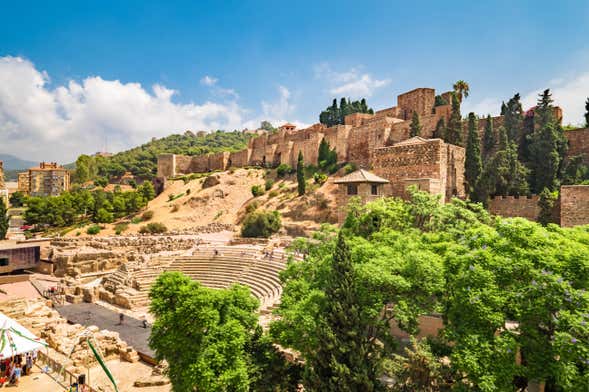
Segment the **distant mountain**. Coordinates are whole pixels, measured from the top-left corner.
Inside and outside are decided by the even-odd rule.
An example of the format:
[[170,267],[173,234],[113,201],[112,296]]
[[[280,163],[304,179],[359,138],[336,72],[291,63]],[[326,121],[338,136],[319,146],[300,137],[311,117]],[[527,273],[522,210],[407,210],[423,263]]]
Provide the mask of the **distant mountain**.
[[10,171],[27,169],[34,166],[38,164],[38,162],[32,161],[24,160],[12,155],[8,154],[0,154],[0,161],[2,161],[4,165],[4,170]]

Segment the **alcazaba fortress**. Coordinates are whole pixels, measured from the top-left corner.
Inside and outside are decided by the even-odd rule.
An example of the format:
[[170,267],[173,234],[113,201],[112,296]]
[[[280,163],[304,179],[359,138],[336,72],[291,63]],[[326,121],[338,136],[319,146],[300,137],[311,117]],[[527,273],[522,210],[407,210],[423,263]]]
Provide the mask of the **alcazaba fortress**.
[[[305,164],[317,164],[319,143],[324,139],[336,150],[338,162],[351,162],[389,181],[383,195],[405,197],[408,185],[416,185],[421,189],[440,195],[446,202],[453,196],[465,198],[464,174],[465,148],[449,144],[433,136],[436,126],[441,118],[447,125],[451,112],[451,104],[435,106],[435,90],[431,88],[418,88],[397,96],[397,106],[377,111],[373,114],[357,113],[346,115],[344,124],[327,128],[324,124],[315,124],[305,129],[297,130],[293,124],[285,124],[274,133],[258,131],[259,135],[251,139],[246,149],[236,152],[222,152],[208,155],[190,156],[167,154],[158,157],[158,178],[163,181],[168,178],[191,173],[224,170],[232,167],[289,165],[295,168],[299,150],[303,155]],[[589,222],[589,186],[568,186],[561,189],[561,207],[560,216],[562,226]],[[489,207],[491,211],[504,216],[524,216],[533,219],[537,216],[537,196],[520,197],[497,197],[492,200]],[[584,155],[585,162],[589,162],[589,128],[566,131],[569,147],[568,156]],[[418,114],[422,127],[421,136],[410,138],[409,131],[413,112]],[[494,117],[495,133],[503,123],[503,116]],[[483,117],[478,123],[481,140],[486,121]],[[440,94],[446,102],[451,102],[451,92]],[[562,120],[562,110],[556,107],[556,117]],[[466,128],[461,139],[466,141]]]

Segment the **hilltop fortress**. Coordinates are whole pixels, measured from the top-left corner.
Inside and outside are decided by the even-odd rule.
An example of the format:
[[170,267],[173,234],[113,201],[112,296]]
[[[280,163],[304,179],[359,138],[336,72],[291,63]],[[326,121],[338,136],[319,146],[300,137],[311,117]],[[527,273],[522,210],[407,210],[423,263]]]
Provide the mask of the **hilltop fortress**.
[[[246,149],[236,152],[225,152],[196,156],[187,156],[167,154],[158,157],[158,175],[159,180],[191,173],[224,170],[230,167],[259,166],[275,166],[286,163],[294,168],[300,151],[306,164],[317,164],[319,144],[324,139],[336,150],[338,162],[351,162],[389,181],[384,193],[388,195],[404,197],[408,185],[417,185],[420,189],[441,195],[443,200],[449,200],[452,196],[465,197],[464,174],[465,151],[463,147],[452,145],[434,137],[435,127],[442,118],[447,125],[451,112],[451,104],[436,105],[436,91],[431,88],[418,88],[397,96],[397,106],[377,111],[373,114],[356,113],[345,116],[344,124],[327,128],[324,124],[315,124],[305,129],[297,130],[293,124],[285,124],[275,132],[258,131],[258,135],[250,140]],[[585,154],[585,159],[589,158],[589,128],[566,132],[570,144],[569,155]],[[413,138],[409,136],[411,120],[414,111],[418,114],[422,127],[421,136]],[[503,124],[503,116],[494,117],[495,131]],[[487,120],[481,119],[478,126],[481,137]],[[451,91],[440,94],[446,102],[451,102]],[[554,108],[557,118],[562,119],[561,108]],[[462,139],[466,141],[466,127]]]

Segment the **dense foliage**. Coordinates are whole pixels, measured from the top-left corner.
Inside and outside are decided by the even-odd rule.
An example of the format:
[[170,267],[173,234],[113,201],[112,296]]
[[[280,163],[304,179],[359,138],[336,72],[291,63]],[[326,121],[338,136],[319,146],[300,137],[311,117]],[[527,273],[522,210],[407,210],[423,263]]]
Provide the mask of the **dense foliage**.
[[318,167],[322,170],[328,171],[330,173],[335,173],[337,170],[337,153],[334,147],[332,150],[329,143],[323,138],[320,143],[318,150]]
[[467,191],[471,199],[475,201],[481,201],[479,188],[481,188],[482,161],[480,149],[480,144],[478,134],[478,126],[477,119],[474,113],[472,111],[468,116],[468,131],[465,160],[465,176],[467,188]]
[[151,302],[150,309],[156,318],[150,338],[150,345],[155,351],[158,360],[166,360],[169,365],[168,375],[175,391],[292,391],[296,390],[299,366],[288,364],[262,332],[257,322],[258,301],[251,295],[248,288],[238,285],[219,290],[206,288],[179,272],[167,272],[160,275],[150,292]]
[[26,197],[24,193],[21,191],[16,191],[11,194],[9,198],[9,202],[12,207],[16,208],[21,207],[24,205]]
[[297,162],[296,174],[297,178],[297,185],[298,195],[301,196],[305,194],[306,188],[305,171],[305,167],[303,158],[302,151],[299,151]]
[[351,101],[341,97],[339,107],[336,99],[334,97],[332,105],[328,107],[320,113],[319,119],[320,123],[329,127],[340,124],[344,124],[345,116],[354,113],[368,113],[373,114],[374,110],[368,107],[365,99],[363,98],[359,101]]
[[1,198],[0,201],[0,240],[2,240],[5,238],[8,231],[9,225],[9,219],[7,213],[7,208],[3,200]]
[[155,177],[157,170],[157,155],[168,153],[190,155],[198,155],[222,151],[237,151],[246,148],[249,135],[237,131],[231,132],[217,131],[201,136],[196,136],[190,132],[168,136],[160,139],[155,139],[138,147],[116,154],[111,157],[81,155],[76,162],[76,169],[74,175],[74,181],[81,184],[101,177],[108,178],[120,176],[128,171],[140,178],[149,180]]
[[414,111],[412,116],[412,120],[410,126],[410,134],[409,132],[410,137],[420,136],[421,135],[422,127],[420,123],[419,114],[415,111]]
[[255,210],[247,214],[242,224],[241,235],[244,237],[262,237],[266,238],[279,231],[282,224],[280,215],[278,211],[273,211]]
[[[369,360],[349,368],[347,357],[334,364],[329,381],[332,385],[340,380],[362,380],[375,365],[398,378],[397,391],[415,390],[402,387],[416,380],[407,380],[411,358],[402,361],[401,366],[390,366],[389,350],[396,343],[388,333],[389,320],[395,320],[401,329],[413,335],[418,331],[420,315],[439,314],[444,326],[434,344],[416,349],[416,355],[435,362],[416,370],[432,370],[430,386],[436,384],[436,388],[418,390],[510,391],[534,381],[546,382],[547,391],[585,391],[589,385],[589,273],[589,226],[566,229],[551,225],[545,227],[527,220],[491,218],[481,206],[457,200],[445,205],[429,194],[412,191],[412,200],[383,199],[364,205],[353,201],[342,232],[350,249],[351,269],[340,267],[343,252],[335,231],[326,227],[309,240],[299,238],[293,248],[307,256],[303,262],[290,263],[282,276],[284,291],[276,314],[281,317],[271,324],[271,331],[279,344],[299,351],[308,365],[329,357],[336,359],[375,340],[381,343]],[[330,323],[339,314],[333,301],[350,308],[351,320]],[[314,391],[313,378],[305,377],[305,386]],[[360,309],[362,325],[355,322],[355,309]],[[329,290],[339,285],[341,297]],[[328,344],[335,338],[338,344]]]
[[153,185],[149,182],[144,182],[137,190],[123,192],[116,188],[114,192],[106,192],[100,189],[94,190],[79,189],[62,193],[61,195],[52,197],[26,197],[26,210],[24,216],[27,223],[48,226],[59,227],[71,225],[75,223],[87,220],[97,223],[109,223],[116,219],[136,213],[145,206],[155,195]]

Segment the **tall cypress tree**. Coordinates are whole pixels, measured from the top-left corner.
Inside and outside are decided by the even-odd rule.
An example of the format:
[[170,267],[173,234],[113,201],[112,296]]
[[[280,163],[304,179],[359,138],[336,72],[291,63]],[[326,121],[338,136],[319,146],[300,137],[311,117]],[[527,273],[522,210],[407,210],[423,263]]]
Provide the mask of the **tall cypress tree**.
[[329,143],[323,138],[320,143],[318,151],[318,163],[317,161],[318,166],[320,166],[322,161],[328,160],[327,159],[329,154]]
[[523,131],[523,111],[522,106],[520,100],[520,94],[516,93],[508,102],[505,109],[504,117],[504,125],[506,129],[509,140],[515,142],[518,146],[522,137]]
[[540,193],[546,188],[550,191],[556,190],[560,184],[559,179],[563,166],[564,159],[567,148],[567,142],[562,128],[556,119],[555,119],[550,91],[548,89],[539,95],[538,103],[534,115],[534,133],[528,137],[529,145],[529,166],[531,170],[531,178],[532,191],[535,193]]
[[474,113],[472,111],[468,116],[468,134],[465,161],[465,175],[468,186],[469,195],[472,200],[477,200],[476,194],[475,190],[479,182],[482,171],[482,163],[480,149],[480,143],[477,126],[477,119]]
[[419,136],[420,136],[422,130],[422,126],[421,126],[418,113],[414,110],[412,117],[412,121],[410,125],[410,137]]
[[0,240],[3,240],[6,236],[9,226],[9,219],[7,215],[7,209],[5,204],[3,200],[1,198],[0,201]]
[[438,138],[443,139],[445,140],[446,130],[445,122],[443,117],[438,120],[433,135],[434,138]]
[[493,118],[488,114],[486,121],[484,133],[483,138],[483,145],[484,153],[485,157],[488,157],[495,146],[496,140],[495,142],[495,137],[493,123]]
[[585,127],[589,127],[589,97],[588,97],[585,104],[585,108],[586,112],[584,116],[585,118]]
[[367,334],[369,327],[368,321],[361,316],[362,307],[360,303],[355,281],[355,275],[349,248],[344,239],[343,232],[340,230],[324,290],[326,302],[321,318],[318,322],[320,326],[317,338],[319,342],[318,349],[314,356],[308,359],[306,380],[308,389],[312,391],[364,391],[368,392],[378,390],[381,385],[378,379],[377,362],[379,355],[371,355],[374,349],[373,342]]
[[457,94],[453,92],[452,95],[452,108],[451,113],[446,132],[445,142],[456,145],[462,145],[462,120],[460,110],[460,102]]
[[304,174],[304,163],[303,158],[302,151],[299,151],[297,163],[297,178],[298,192],[299,196],[301,196],[305,194],[306,188],[306,184]]

